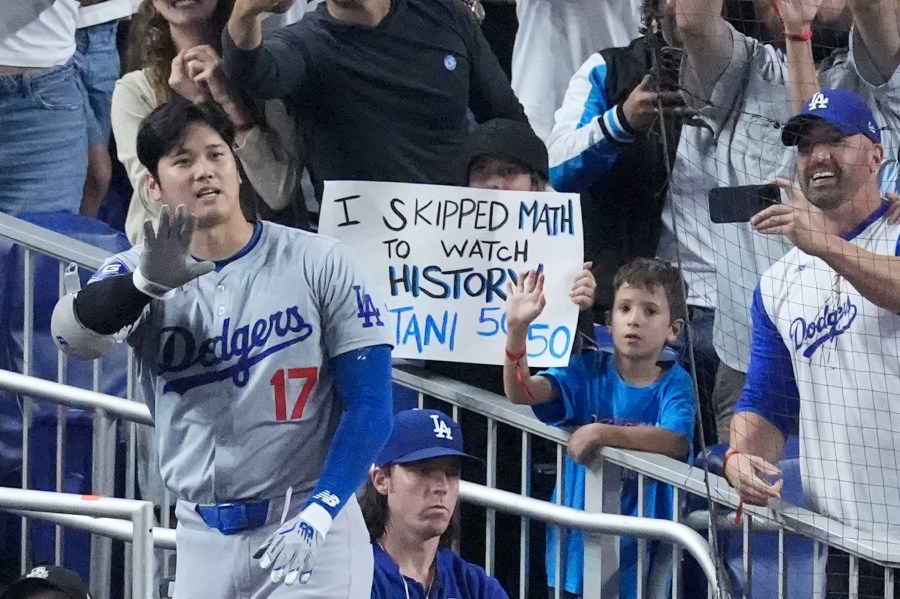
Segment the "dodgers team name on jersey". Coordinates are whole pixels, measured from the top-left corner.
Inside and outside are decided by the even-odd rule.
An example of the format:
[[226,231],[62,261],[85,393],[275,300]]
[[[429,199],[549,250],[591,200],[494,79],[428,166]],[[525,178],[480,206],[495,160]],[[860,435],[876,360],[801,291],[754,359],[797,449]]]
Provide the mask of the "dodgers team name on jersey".
[[834,341],[836,337],[849,330],[856,319],[858,312],[858,308],[851,298],[847,297],[843,302],[837,303],[830,300],[825,302],[820,312],[821,316],[808,320],[803,316],[798,316],[791,321],[790,328],[790,336],[793,342],[793,349],[802,353],[803,357],[810,358],[819,349],[821,345],[829,341]]
[[[882,337],[891,334],[896,328],[893,315],[868,301],[845,279],[839,276],[825,263],[796,249],[789,252],[761,278],[759,290],[767,315],[775,324],[795,361],[805,359],[812,366],[838,366],[851,370],[872,372],[874,364],[868,354],[858,364],[851,355],[838,356],[822,350],[842,347],[852,353],[882,346]],[[886,203],[846,238],[877,255],[897,255],[899,227],[883,221]],[[880,349],[874,355],[884,354]],[[894,368],[886,367],[888,373]]]
[[[237,360],[227,368],[169,380],[164,387],[164,392],[172,391],[182,394],[191,389],[230,378],[237,387],[245,387],[249,380],[251,367],[267,359],[278,352],[307,339],[314,333],[314,327],[301,315],[299,306],[291,306],[282,311],[275,312],[250,324],[238,325],[232,330],[231,318],[224,318],[220,335],[202,339],[196,338],[188,328],[177,326],[162,328],[157,370],[159,374],[178,373],[199,365],[205,368],[213,368]],[[270,337],[274,342],[269,344]]]

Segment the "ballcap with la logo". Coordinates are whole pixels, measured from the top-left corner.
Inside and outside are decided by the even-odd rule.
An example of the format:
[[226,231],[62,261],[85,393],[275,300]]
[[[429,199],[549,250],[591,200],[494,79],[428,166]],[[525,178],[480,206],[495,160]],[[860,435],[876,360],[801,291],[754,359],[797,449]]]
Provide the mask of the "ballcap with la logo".
[[824,121],[846,136],[858,134],[864,135],[876,143],[881,143],[881,132],[870,109],[862,98],[853,92],[837,89],[823,89],[806,102],[800,112],[787,122],[782,132],[782,141],[787,146],[796,146],[806,127],[815,121]]
[[374,464],[382,468],[392,464],[404,464],[444,456],[455,456],[478,463],[483,463],[480,459],[463,452],[463,440],[460,428],[450,417],[439,410],[414,409],[399,412],[395,415],[392,433]]

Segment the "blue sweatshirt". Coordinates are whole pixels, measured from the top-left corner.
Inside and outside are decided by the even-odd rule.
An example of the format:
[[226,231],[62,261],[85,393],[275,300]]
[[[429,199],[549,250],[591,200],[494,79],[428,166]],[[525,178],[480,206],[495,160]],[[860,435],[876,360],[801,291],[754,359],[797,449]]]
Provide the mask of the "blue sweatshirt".
[[425,588],[418,582],[402,575],[397,564],[377,543],[373,543],[374,560],[375,564],[372,592],[372,599],[467,599],[509,599],[508,595],[495,578],[488,576],[481,567],[467,562],[448,549],[439,549],[436,558],[437,563],[435,580],[427,597]]

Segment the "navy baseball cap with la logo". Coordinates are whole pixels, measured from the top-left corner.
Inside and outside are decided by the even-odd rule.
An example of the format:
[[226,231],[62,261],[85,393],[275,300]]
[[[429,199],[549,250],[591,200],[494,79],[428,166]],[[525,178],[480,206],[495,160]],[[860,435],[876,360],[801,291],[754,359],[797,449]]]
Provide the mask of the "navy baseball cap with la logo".
[[803,107],[800,112],[787,122],[782,132],[782,141],[787,146],[795,146],[809,124],[818,121],[825,121],[847,137],[861,133],[876,143],[881,143],[881,133],[871,110],[862,98],[853,92],[837,89],[824,89],[815,94]]
[[392,433],[375,462],[376,466],[383,467],[393,464],[402,464],[444,456],[455,456],[480,463],[481,460],[464,452],[462,435],[459,426],[448,416],[439,410],[414,409],[399,412],[395,414]]
[[33,596],[38,590],[55,590],[61,592],[71,599],[91,599],[87,586],[78,574],[68,569],[57,566],[39,566],[34,568],[22,578],[15,582],[1,595],[0,599],[23,599]]

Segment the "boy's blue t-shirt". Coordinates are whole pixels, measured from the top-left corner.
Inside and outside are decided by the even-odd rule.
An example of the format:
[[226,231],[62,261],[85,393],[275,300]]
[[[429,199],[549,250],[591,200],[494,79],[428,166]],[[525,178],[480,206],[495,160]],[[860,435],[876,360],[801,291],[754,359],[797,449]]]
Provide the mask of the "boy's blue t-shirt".
[[[544,423],[560,427],[571,427],[600,422],[619,425],[661,426],[684,437],[690,448],[692,444],[696,409],[692,379],[678,363],[673,363],[657,382],[645,387],[634,387],[625,382],[616,371],[612,353],[600,351],[573,356],[568,367],[544,370],[540,375],[549,378],[559,393],[553,401],[533,406],[534,414]],[[566,591],[583,595],[583,532],[565,530],[562,563]],[[637,540],[632,537],[620,537],[620,598],[636,597]],[[673,510],[671,486],[647,480],[645,491],[645,516],[670,519]],[[573,508],[584,509],[585,468],[566,457],[565,468],[566,486],[562,504]],[[621,500],[621,515],[638,515],[637,477],[624,472]],[[555,528],[548,528],[546,559],[549,585],[555,588],[556,537]]]

